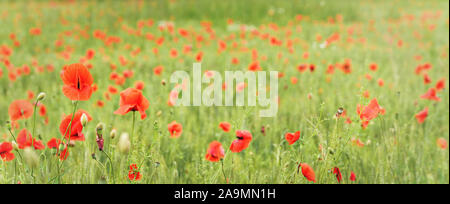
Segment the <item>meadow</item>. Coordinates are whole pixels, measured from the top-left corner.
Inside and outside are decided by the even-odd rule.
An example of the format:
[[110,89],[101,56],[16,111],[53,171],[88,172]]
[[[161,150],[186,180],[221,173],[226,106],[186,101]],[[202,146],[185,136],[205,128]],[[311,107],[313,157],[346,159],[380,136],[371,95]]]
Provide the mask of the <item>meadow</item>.
[[[216,1],[203,0],[97,1],[68,1],[48,0],[22,1],[0,0],[0,184],[35,183],[54,184],[58,183],[197,184],[403,184],[449,184],[449,96],[448,87],[449,65],[449,2],[444,0],[370,0],[366,1],[346,0],[238,0]],[[186,92],[173,90],[184,85],[170,82],[171,73],[181,70],[191,74],[193,63],[200,63],[206,75],[210,69],[222,73],[226,71],[278,71],[278,111],[275,117],[259,117],[260,106],[177,106],[173,104]],[[246,92],[247,84],[241,84],[242,91]]]

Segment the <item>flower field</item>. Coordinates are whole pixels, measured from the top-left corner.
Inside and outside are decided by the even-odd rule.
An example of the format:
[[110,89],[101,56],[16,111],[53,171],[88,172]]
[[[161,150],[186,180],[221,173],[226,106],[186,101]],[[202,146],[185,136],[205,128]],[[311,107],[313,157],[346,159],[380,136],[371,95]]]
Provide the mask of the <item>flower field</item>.
[[[360,1],[352,0],[244,0],[210,1],[206,0],[60,1],[20,1],[4,0],[0,5],[0,184],[9,184],[222,184],[449,184],[449,90],[449,1],[437,0]],[[254,87],[251,79],[229,83],[224,80],[226,72],[275,75],[262,86]],[[241,95],[245,104],[225,105],[227,90],[236,101]],[[214,92],[220,99],[209,103],[208,92],[217,86]],[[176,72],[187,74],[179,80],[174,80]],[[201,73],[196,77],[195,66],[201,66]],[[262,111],[271,109],[272,115],[261,115]]]

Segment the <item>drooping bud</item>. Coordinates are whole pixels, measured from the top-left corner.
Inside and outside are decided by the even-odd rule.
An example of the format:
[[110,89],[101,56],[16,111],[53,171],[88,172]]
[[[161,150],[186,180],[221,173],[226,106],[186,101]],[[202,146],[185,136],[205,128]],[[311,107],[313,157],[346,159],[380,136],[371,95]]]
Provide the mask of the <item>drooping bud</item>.
[[161,83],[164,87],[166,85],[166,81],[164,80],[162,80]]
[[24,159],[26,164],[31,167],[35,167],[38,166],[39,160],[38,156],[33,149],[28,147],[24,151]]
[[131,144],[130,142],[128,133],[122,133],[119,139],[118,146],[119,151],[124,154],[127,154],[129,152]]
[[117,131],[116,129],[112,129],[110,133],[110,138],[113,139],[116,137]]
[[88,122],[88,118],[86,114],[83,113],[83,114],[80,119],[80,121],[83,127],[85,127],[86,126]]
[[41,101],[45,99],[46,98],[46,94],[43,92],[42,92],[38,94],[37,99],[39,101]]

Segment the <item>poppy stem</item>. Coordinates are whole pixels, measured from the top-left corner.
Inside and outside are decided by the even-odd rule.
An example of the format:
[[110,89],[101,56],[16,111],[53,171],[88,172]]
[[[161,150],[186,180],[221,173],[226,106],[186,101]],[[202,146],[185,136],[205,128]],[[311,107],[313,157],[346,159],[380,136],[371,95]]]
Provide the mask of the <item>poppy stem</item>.
[[[69,131],[69,138],[67,143],[67,147],[69,146],[71,133],[72,125],[78,105],[78,101],[75,101],[73,110],[72,117],[70,122],[62,139],[60,140],[63,141],[66,137],[66,136]],[[60,182],[61,172],[60,173],[61,168],[63,165],[66,159],[67,158],[63,159],[60,165],[57,164],[58,168],[58,183]],[[68,150],[69,149],[65,150],[68,151]],[[66,153],[67,155],[67,152]]]
[[108,158],[110,162],[112,175],[113,179],[113,184],[115,184],[115,178],[113,164],[112,160],[108,154],[104,151],[102,151],[107,157]]
[[[132,118],[133,116],[132,123],[132,127],[131,131],[130,144],[131,148],[130,149],[134,148],[133,147],[133,139],[134,135],[135,121],[135,117],[136,119],[135,115],[136,111],[133,111]],[[128,159],[127,159],[129,162],[129,155],[131,154],[128,154]]]
[[[9,131],[10,135],[12,136],[16,144],[18,144],[16,139],[14,135],[10,129]],[[16,150],[20,157],[21,161],[23,161],[23,158],[19,151],[20,150]]]
[[35,133],[36,121],[36,113],[38,102],[38,101],[37,99],[34,105],[33,120],[33,126],[31,138],[31,145],[34,146],[34,141],[33,137],[35,137]]
[[223,175],[226,183],[228,183],[227,180],[224,170],[224,163],[222,158],[221,161],[221,166]]

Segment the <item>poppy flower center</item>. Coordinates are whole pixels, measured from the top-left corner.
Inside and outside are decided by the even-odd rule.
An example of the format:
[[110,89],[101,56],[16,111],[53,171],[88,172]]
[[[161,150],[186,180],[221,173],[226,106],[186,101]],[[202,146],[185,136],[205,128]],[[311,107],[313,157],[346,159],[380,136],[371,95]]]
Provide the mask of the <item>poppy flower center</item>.
[[81,85],[79,77],[77,80],[77,89],[80,90],[81,90]]

